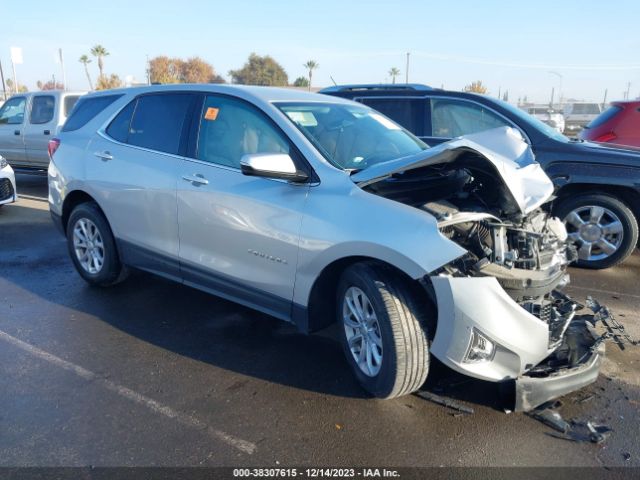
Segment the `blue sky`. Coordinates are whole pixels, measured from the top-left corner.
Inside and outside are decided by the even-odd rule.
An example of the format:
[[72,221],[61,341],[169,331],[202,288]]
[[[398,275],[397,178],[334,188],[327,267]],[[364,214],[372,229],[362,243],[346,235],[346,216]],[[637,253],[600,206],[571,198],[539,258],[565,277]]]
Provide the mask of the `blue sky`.
[[[387,82],[389,68],[398,67],[404,75],[406,52],[411,52],[410,81],[458,90],[474,80],[482,80],[493,94],[508,89],[511,101],[524,96],[537,101],[548,101],[552,87],[562,88],[564,97],[599,100],[608,88],[608,99],[620,98],[631,81],[631,97],[640,96],[640,1],[613,0],[605,4],[591,0],[509,2],[505,1],[386,1],[328,0],[311,2],[286,0],[183,1],[163,2],[111,0],[107,2],[25,0],[21,2],[1,0],[2,24],[0,31],[0,56],[6,77],[11,76],[10,46],[22,47],[24,64],[16,66],[19,81],[34,89],[36,81],[62,77],[60,66],[53,61],[57,48],[63,48],[69,87],[79,89],[88,88],[82,67],[76,60],[98,42],[112,53],[105,61],[105,71],[144,80],[146,55],[201,56],[226,78],[229,70],[241,66],[251,51],[271,55],[283,65],[292,80],[306,73],[302,65],[308,59],[318,60],[320,67],[313,77],[317,86],[331,86],[331,75],[338,83]],[[94,79],[97,74],[96,61],[90,65]]]

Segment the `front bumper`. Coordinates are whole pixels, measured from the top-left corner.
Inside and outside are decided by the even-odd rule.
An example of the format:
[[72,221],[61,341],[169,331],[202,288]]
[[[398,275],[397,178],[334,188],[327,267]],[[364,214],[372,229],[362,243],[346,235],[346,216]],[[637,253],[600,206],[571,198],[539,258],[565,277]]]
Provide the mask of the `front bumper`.
[[[562,356],[563,349],[571,345],[571,349],[577,349],[581,354],[579,360],[575,366],[571,366],[569,357],[564,359],[551,357],[548,365],[538,365],[539,374],[526,374],[514,380],[515,396],[515,411],[529,411],[546,402],[580,389],[596,381],[605,353],[605,346],[599,339],[586,319],[582,317],[572,321],[565,337],[565,343],[558,349]],[[549,371],[541,373],[547,366]]]
[[[430,353],[449,367],[461,373],[478,379],[515,385],[517,410],[528,410],[546,401],[578,389],[596,380],[604,352],[604,346],[600,345],[592,328],[588,328],[588,316],[573,317],[566,329],[561,344],[550,346],[550,330],[548,324],[528,312],[512,299],[494,277],[449,277],[435,276],[431,278],[438,306],[438,322]],[[466,359],[474,330],[478,331],[496,345],[495,352],[491,359],[471,363]]]
[[8,165],[0,170],[0,205],[17,201],[17,195],[15,179],[15,175],[13,169]]

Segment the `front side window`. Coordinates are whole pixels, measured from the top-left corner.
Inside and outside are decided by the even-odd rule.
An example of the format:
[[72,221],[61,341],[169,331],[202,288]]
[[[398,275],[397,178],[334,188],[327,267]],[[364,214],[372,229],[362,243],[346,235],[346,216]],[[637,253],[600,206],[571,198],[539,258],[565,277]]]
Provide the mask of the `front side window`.
[[45,124],[50,122],[54,118],[55,98],[50,95],[33,96],[29,122],[32,124]]
[[18,125],[23,123],[25,110],[26,101],[26,97],[13,97],[5,102],[5,103],[0,109],[0,124]]
[[152,94],[139,97],[131,122],[127,142],[128,144],[172,154],[181,154],[181,141],[186,125],[187,118],[196,96],[192,94],[177,93],[169,94]]
[[358,105],[313,102],[309,103],[288,103],[276,104],[287,117],[314,145],[323,156],[336,167],[347,170],[360,170],[375,164],[418,153],[429,147],[412,134],[381,114],[367,107]]
[[211,95],[206,98],[201,114],[200,127],[197,148],[197,158],[204,161],[235,168],[240,168],[240,160],[245,154],[264,153],[289,153],[289,143],[281,133],[276,129],[265,115],[254,107],[242,101],[228,97]]
[[380,112],[408,130],[416,135],[422,135],[425,99],[393,98],[363,98],[359,101]]
[[442,138],[452,138],[464,135],[467,135],[505,126],[511,127],[510,123],[501,117],[481,105],[470,102],[452,99],[432,99],[431,104],[432,132],[432,136]]

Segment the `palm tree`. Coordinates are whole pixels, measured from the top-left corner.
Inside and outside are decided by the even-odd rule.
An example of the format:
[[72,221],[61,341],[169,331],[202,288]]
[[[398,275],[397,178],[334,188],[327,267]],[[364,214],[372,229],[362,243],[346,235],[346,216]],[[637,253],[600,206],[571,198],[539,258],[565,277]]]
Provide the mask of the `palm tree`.
[[88,69],[88,64],[92,62],[92,60],[85,54],[86,55],[82,55],[79,59],[79,62],[83,64],[87,78],[88,82],[90,86],[90,90],[93,90],[93,86],[92,83]]
[[399,69],[395,67],[393,67],[389,70],[388,74],[392,77],[392,83],[395,84],[396,82],[396,77],[400,75],[401,73]]
[[312,60],[308,60],[303,66],[308,70],[309,82],[308,89],[311,90],[312,78],[312,74],[315,69],[319,68],[319,64],[316,61]]
[[98,59],[98,66],[100,74],[99,73],[100,77],[103,77],[103,69],[104,67],[103,62],[103,58],[109,55],[109,53],[104,46],[98,44],[91,48],[90,53]]

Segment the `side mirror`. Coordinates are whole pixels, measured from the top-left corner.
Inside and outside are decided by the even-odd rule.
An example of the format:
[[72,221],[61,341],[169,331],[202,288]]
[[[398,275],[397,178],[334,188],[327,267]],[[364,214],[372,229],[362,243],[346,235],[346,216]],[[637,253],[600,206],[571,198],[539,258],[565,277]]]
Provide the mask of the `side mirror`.
[[260,153],[256,154],[247,154],[242,157],[240,162],[241,170],[244,175],[287,180],[294,183],[302,183],[307,181],[309,177],[307,173],[297,169],[292,159],[288,154],[272,153]]

